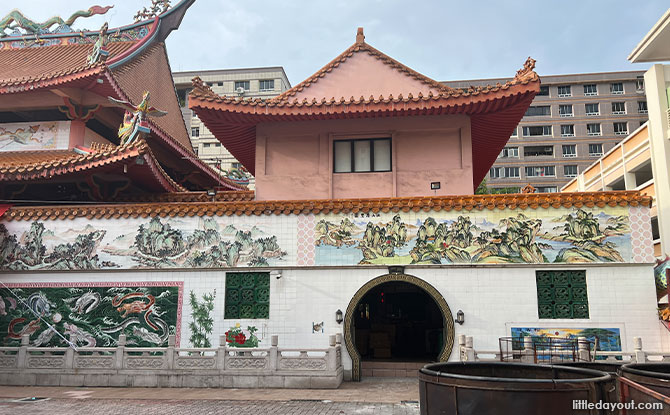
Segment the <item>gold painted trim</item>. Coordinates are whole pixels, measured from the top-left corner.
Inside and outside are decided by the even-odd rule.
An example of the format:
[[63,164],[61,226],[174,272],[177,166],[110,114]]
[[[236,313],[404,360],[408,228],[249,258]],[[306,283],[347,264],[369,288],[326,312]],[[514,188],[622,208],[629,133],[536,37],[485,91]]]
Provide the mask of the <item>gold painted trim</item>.
[[454,342],[454,320],[450,309],[444,297],[431,285],[425,281],[415,276],[404,274],[385,274],[369,281],[365,284],[354,294],[346,310],[344,324],[344,339],[346,348],[352,360],[352,381],[361,381],[361,358],[354,344],[353,321],[354,313],[358,304],[367,293],[372,289],[382,284],[389,282],[406,282],[416,286],[424,290],[437,304],[442,313],[444,323],[443,332],[445,341],[442,350],[439,355],[439,361],[447,361],[451,354]]

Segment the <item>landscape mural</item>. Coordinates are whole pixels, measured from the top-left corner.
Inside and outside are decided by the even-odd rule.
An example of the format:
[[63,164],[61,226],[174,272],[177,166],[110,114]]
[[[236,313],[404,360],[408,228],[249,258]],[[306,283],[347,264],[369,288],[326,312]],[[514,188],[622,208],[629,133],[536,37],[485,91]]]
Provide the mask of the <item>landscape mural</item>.
[[[584,337],[590,341],[595,342],[596,338],[598,341],[598,351],[621,351],[622,349],[620,328],[547,328],[511,327],[511,336],[514,338],[524,337],[559,338],[564,338],[575,339],[580,337]],[[521,341],[516,344],[523,344]]]
[[597,209],[581,208],[544,209],[519,211],[507,210],[459,212],[406,213],[318,217],[315,227],[316,265],[341,265],[342,258],[361,265],[421,264],[478,263],[566,263],[631,262],[631,243],[628,207],[606,207]]
[[23,335],[28,334],[33,347],[67,347],[69,342],[77,347],[116,347],[120,333],[127,336],[126,346],[149,347],[167,346],[168,335],[179,333],[180,283],[168,284],[162,286],[118,286],[69,285],[46,287],[4,287],[0,289],[0,345],[5,346],[19,346]]
[[632,262],[631,230],[628,207],[606,207],[600,208],[517,209],[460,211],[297,215],[95,219],[77,218],[72,220],[14,221],[0,223],[0,269],[19,271],[118,269],[191,269],[296,266],[300,257],[301,265],[318,266],[441,264],[558,263],[619,263]]
[[0,223],[0,265],[2,269],[17,270],[70,270],[151,268],[191,268],[254,267],[267,266],[283,261],[287,254],[286,249],[279,245],[278,237],[261,220],[224,223],[220,218],[155,218],[127,219],[122,222],[113,220],[36,221],[31,223],[14,222],[15,229],[11,233],[5,224]]

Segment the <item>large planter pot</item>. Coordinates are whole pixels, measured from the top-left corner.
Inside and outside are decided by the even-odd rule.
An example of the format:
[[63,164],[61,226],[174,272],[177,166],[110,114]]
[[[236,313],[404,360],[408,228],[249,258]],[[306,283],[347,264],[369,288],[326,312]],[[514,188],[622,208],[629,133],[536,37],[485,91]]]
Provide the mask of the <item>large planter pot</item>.
[[[670,363],[632,363],[621,366],[621,376],[634,382],[644,387],[664,395],[666,399],[670,398]],[[633,401],[638,402],[663,402],[659,399],[657,399],[633,387],[628,387],[626,391],[626,401],[629,402]],[[664,411],[670,411],[670,406],[664,403]],[[666,412],[657,412],[649,411],[646,413],[668,413]]]
[[[592,402],[607,401],[605,385],[612,382],[612,376],[608,373],[590,369],[573,367],[508,363],[480,362],[452,362],[425,365],[419,372],[421,415],[499,415],[522,414],[562,415],[573,413],[573,402],[582,401]],[[606,413],[595,410],[578,412],[586,414],[597,414]]]

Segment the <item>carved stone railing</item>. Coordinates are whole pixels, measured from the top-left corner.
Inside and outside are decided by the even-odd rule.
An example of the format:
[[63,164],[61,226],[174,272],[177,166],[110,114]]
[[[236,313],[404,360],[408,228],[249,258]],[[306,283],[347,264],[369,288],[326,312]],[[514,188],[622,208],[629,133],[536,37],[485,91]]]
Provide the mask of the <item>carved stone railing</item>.
[[[670,352],[650,351],[644,351],[642,347],[642,339],[639,337],[634,337],[634,351],[593,351],[581,346],[587,342],[582,342],[580,337],[580,345],[577,355],[578,360],[583,361],[614,362],[625,363],[664,362],[670,362]],[[474,348],[474,342],[471,336],[459,335],[459,355],[461,361],[502,361],[502,355],[500,350],[478,350]],[[520,350],[518,354],[518,361],[524,363],[534,363],[535,355],[550,354],[552,352],[533,351],[532,348],[525,345],[524,350]]]
[[126,337],[121,334],[117,348],[55,348],[29,347],[29,337],[24,336],[20,347],[0,347],[0,385],[91,386],[193,387],[224,387],[247,388],[263,387],[284,388],[337,388],[341,384],[343,375],[341,352],[341,335],[330,336],[328,349],[278,349],[278,336],[272,336],[270,348],[235,348],[227,346],[225,336],[221,336],[219,348],[174,348],[175,338],[170,335],[167,348],[138,348],[125,346]]

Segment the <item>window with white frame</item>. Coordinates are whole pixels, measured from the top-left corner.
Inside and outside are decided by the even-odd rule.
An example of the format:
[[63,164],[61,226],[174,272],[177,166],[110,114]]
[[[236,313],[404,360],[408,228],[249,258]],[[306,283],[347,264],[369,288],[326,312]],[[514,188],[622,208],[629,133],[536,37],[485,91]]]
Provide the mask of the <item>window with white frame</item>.
[[566,145],[562,145],[562,153],[564,158],[572,158],[577,157],[576,145],[574,144],[570,144]]
[[490,178],[519,178],[519,167],[492,167],[490,170]]
[[234,89],[237,90],[240,88],[244,89],[245,91],[249,91],[250,89],[250,81],[235,81],[234,84]]
[[646,114],[648,113],[647,102],[648,101],[638,101],[638,113],[642,114]]
[[519,156],[518,147],[504,147],[499,156],[499,158],[518,158]]
[[504,170],[505,177],[510,178],[519,178],[520,176],[520,171],[519,167],[505,167]]
[[273,91],[274,89],[274,81],[275,80],[272,79],[268,80],[260,80],[259,83],[259,87],[260,91],[264,92],[267,91]]
[[526,177],[555,177],[555,166],[529,166],[525,167],[525,171]]
[[515,127],[511,135],[511,137],[517,137],[518,135],[518,129],[519,128]]
[[559,105],[559,116],[562,117],[571,117],[575,114],[573,114],[573,109],[572,105],[568,104],[563,104]]
[[614,134],[617,135],[627,135],[628,131],[627,122],[616,122],[613,124],[614,130]]
[[578,166],[576,165],[564,165],[564,176],[567,177],[576,177],[578,173]]
[[599,157],[603,155],[603,145],[601,144],[589,144],[589,156],[594,157]]
[[598,95],[597,89],[597,85],[595,84],[585,84],[583,87],[585,96],[593,96]]
[[626,114],[625,102],[612,102],[611,106],[612,108],[612,114],[618,115],[622,114]]
[[600,124],[598,123],[594,123],[592,124],[587,124],[587,135],[592,136],[599,136],[601,135],[601,131]]
[[539,193],[554,193],[558,191],[557,187],[555,186],[540,186],[536,187],[536,192]]
[[523,136],[552,136],[552,126],[551,125],[547,126],[523,126]]
[[191,132],[191,137],[195,138],[199,137],[199,131],[200,133],[199,127],[192,127]]
[[554,155],[554,149],[552,145],[547,146],[546,145],[542,146],[524,146],[524,157],[552,156]]
[[377,138],[373,139],[334,140],[334,173],[340,173],[363,172],[386,172],[391,171],[391,138]]
[[617,83],[611,83],[610,86],[610,90],[611,94],[616,95],[620,95],[624,94],[624,87],[623,83],[619,82]]
[[585,112],[587,116],[593,116],[598,115],[600,114],[599,107],[599,103],[588,103],[586,104],[585,105]]
[[491,167],[490,170],[489,177],[492,179],[499,178],[503,177],[503,167]]
[[525,114],[525,116],[549,116],[551,115],[550,106],[546,105],[548,106],[532,106],[528,108]]
[[575,134],[574,125],[561,125],[561,136],[564,137],[570,137],[575,136]]
[[549,87],[547,86],[540,86],[540,90],[538,94],[536,95],[541,96],[549,96]]
[[558,86],[558,97],[568,97],[572,96],[571,91],[571,86],[569,85],[566,85],[562,86]]
[[642,93],[645,91],[644,76],[637,76],[636,81],[636,91],[640,93]]

